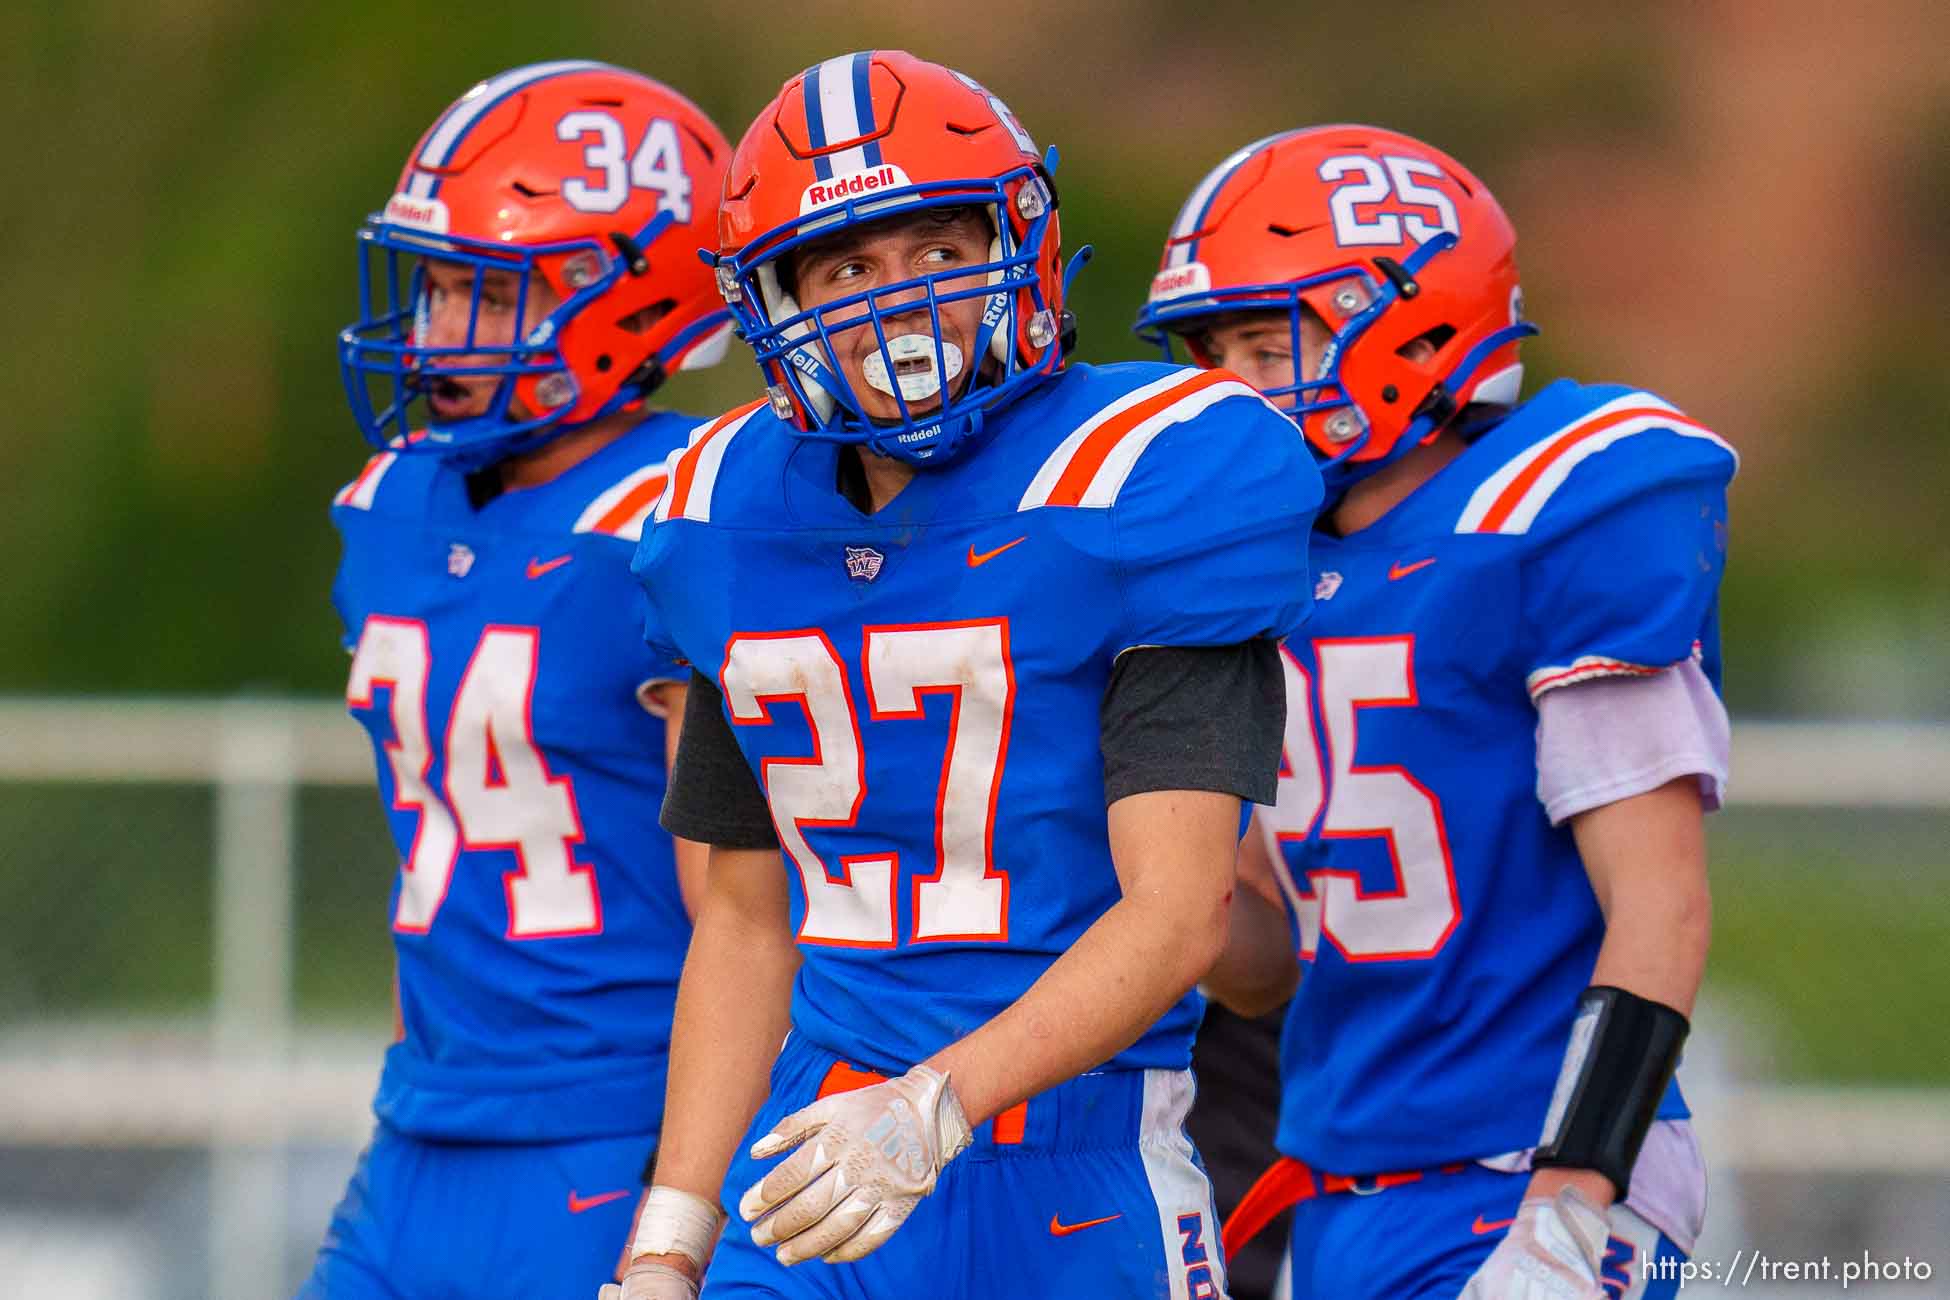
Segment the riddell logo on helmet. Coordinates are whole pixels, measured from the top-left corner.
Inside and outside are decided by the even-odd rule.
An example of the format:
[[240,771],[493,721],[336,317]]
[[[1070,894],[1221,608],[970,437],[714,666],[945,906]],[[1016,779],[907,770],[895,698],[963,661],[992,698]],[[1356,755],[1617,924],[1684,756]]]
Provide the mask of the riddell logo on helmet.
[[1149,298],[1153,301],[1198,292],[1209,292],[1211,288],[1211,278],[1208,268],[1201,262],[1191,262],[1180,266],[1170,267],[1160,271],[1153,278]]
[[384,215],[387,223],[435,233],[446,233],[449,228],[449,212],[444,202],[436,198],[423,199],[396,193],[388,200]]
[[911,182],[902,169],[895,164],[884,164],[876,168],[814,183],[806,188],[802,195],[800,213],[804,215],[822,207],[870,193],[909,186]]

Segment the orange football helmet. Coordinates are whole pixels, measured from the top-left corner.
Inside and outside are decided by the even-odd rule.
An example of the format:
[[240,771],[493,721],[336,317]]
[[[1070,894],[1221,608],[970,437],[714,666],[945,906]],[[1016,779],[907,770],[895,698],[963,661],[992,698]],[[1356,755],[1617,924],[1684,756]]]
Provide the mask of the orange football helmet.
[[[1406,135],[1366,125],[1335,125],[1291,131],[1262,139],[1231,154],[1196,187],[1175,221],[1136,332],[1171,352],[1171,335],[1187,336],[1224,314],[1285,309],[1290,320],[1296,383],[1266,392],[1293,414],[1322,463],[1330,491],[1336,491],[1434,436],[1467,404],[1513,405],[1522,383],[1517,341],[1537,330],[1523,321],[1512,225],[1488,189],[1453,158]],[[1315,375],[1301,375],[1300,318],[1309,309],[1333,333]],[[1417,339],[1433,345],[1426,359],[1413,360],[1403,351]],[[1185,337],[1194,362],[1213,364]]]
[[[643,399],[670,371],[714,364],[725,353],[730,326],[712,275],[695,251],[712,239],[729,143],[704,111],[668,86],[632,71],[588,61],[558,61],[515,68],[479,83],[444,111],[415,146],[389,202],[361,227],[360,319],[340,333],[341,364],[352,409],[367,437],[378,444],[438,454],[463,467],[480,467]],[[428,338],[428,260],[473,267],[473,294],[466,339],[456,346],[435,346]],[[511,338],[478,339],[483,279],[488,272],[513,273],[525,304],[532,276],[546,283],[560,305],[538,319],[515,319]],[[495,396],[485,414],[448,422],[409,419],[409,412],[441,378],[497,375]]]
[[[746,132],[731,160],[719,223],[717,274],[721,289],[762,369],[774,410],[806,437],[859,444],[912,463],[941,463],[963,447],[990,413],[1060,369],[1067,331],[1056,197],[1049,178],[1055,151],[1045,159],[1009,108],[970,77],[899,50],[877,50],[830,58],[789,80]],[[806,242],[858,225],[926,210],[967,207],[985,212],[993,237],[987,262],[883,285],[802,311],[780,261]],[[924,300],[935,345],[934,374],[945,377],[939,406],[917,414],[899,385],[889,387],[904,417],[891,423],[869,420],[833,352],[832,334],[855,327],[875,329],[886,375],[898,372],[883,319],[916,310],[917,293]],[[939,307],[973,297],[988,303],[967,366],[944,355]]]

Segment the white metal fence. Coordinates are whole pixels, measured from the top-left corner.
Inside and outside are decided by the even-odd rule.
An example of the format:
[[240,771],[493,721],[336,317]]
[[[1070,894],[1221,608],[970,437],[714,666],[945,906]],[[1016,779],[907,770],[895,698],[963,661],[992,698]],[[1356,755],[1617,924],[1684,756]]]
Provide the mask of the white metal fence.
[[[307,786],[367,786],[374,780],[368,743],[336,702],[180,699],[0,699],[0,784],[199,785],[213,788],[212,1002],[208,1030],[163,1039],[122,1026],[0,1023],[0,1151],[54,1148],[203,1148],[210,1152],[206,1283],[193,1289],[211,1300],[251,1300],[284,1293],[291,1234],[315,1236],[324,1223],[287,1223],[288,1154],[297,1143],[351,1150],[364,1139],[379,1044],[355,1033],[349,1041],[296,1024],[293,1011],[294,836],[298,791]],[[1739,1173],[1877,1174],[1950,1178],[1950,1093],[1749,1086],[1705,1090],[1715,1167]],[[1849,725],[1746,721],[1737,726],[1731,792],[1735,805],[1950,810],[1950,726]]]

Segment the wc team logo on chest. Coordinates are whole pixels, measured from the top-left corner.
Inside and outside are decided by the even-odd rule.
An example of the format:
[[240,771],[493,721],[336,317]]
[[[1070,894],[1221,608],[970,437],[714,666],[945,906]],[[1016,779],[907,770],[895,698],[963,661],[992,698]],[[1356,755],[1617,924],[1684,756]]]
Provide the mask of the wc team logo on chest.
[[885,560],[885,555],[872,547],[862,546],[845,546],[845,563],[848,576],[855,580],[871,582],[878,577]]

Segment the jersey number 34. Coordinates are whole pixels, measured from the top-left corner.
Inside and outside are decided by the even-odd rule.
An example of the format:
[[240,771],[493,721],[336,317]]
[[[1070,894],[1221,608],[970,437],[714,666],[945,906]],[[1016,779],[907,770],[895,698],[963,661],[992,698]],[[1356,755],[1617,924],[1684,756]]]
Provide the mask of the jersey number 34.
[[584,839],[570,778],[551,774],[534,740],[530,706],[539,656],[539,631],[532,627],[488,626],[481,636],[455,695],[445,738],[443,791],[435,792],[428,780],[434,757],[425,701],[431,664],[427,627],[418,620],[372,615],[363,626],[347,687],[347,703],[353,710],[372,708],[375,686],[390,686],[390,719],[395,737],[383,745],[394,780],[394,807],[420,813],[413,844],[404,857],[394,928],[405,933],[426,933],[444,901],[460,848],[513,850],[519,869],[505,876],[510,939],[531,939],[593,933],[601,929],[601,908],[592,869],[573,862],[572,848]]

